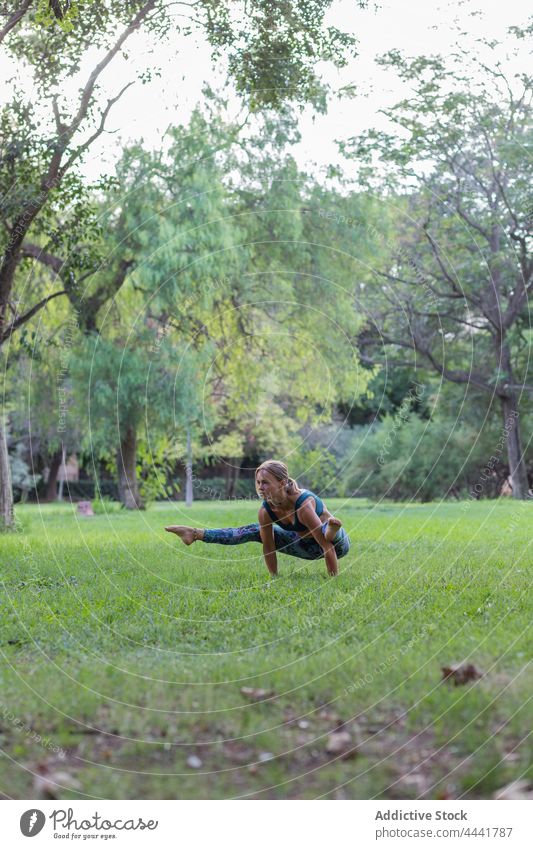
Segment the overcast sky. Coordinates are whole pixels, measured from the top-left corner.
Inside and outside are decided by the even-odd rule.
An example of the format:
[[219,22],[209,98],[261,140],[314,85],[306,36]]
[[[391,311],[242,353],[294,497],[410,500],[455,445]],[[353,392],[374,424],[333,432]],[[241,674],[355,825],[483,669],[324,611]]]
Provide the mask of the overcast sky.
[[[379,109],[395,101],[403,92],[393,72],[380,69],[375,63],[375,57],[394,47],[411,54],[434,52],[448,53],[454,41],[453,22],[459,22],[474,38],[485,35],[504,41],[507,27],[513,24],[525,24],[531,7],[527,0],[416,0],[378,0],[380,8],[364,10],[355,7],[354,0],[336,0],[329,11],[328,22],[353,33],[359,40],[359,53],[342,72],[326,69],[324,76],[335,89],[353,82],[359,94],[355,99],[332,99],[327,116],[316,115],[312,109],[306,109],[301,119],[302,142],[292,150],[302,168],[318,170],[341,161],[334,139],[348,138],[366,128],[380,123]],[[192,36],[165,46],[157,45],[155,61],[161,66],[161,75],[148,84],[136,83],[113,109],[107,125],[112,131],[91,147],[84,169],[92,177],[112,169],[123,145],[142,136],[148,146],[159,147],[163,133],[169,124],[186,122],[194,105],[202,101],[202,86],[206,81],[219,90],[225,86],[224,73],[212,67],[208,45],[200,38]],[[150,56],[151,43],[144,37],[138,37],[128,45],[129,60],[114,61],[105,78],[105,93],[110,97],[137,72],[154,63],[154,55]],[[87,57],[87,68],[98,59],[96,55]],[[236,113],[240,105],[237,98],[231,98]],[[76,96],[76,87],[72,88],[72,98]],[[477,9],[482,15],[472,15]]]

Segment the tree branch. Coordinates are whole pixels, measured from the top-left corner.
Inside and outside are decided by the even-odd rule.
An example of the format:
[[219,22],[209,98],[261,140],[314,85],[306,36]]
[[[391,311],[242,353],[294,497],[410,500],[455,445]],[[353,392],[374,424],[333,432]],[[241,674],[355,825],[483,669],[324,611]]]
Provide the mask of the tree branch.
[[451,287],[456,297],[459,297],[465,300],[469,300],[473,303],[479,306],[479,301],[470,295],[468,297],[465,292],[458,287],[456,282],[447,270],[443,262],[437,245],[430,233],[428,227],[424,225],[424,233],[430,245],[433,254],[444,277]]
[[52,97],[52,104],[58,137],[61,138],[65,134],[69,127],[63,123],[60,115],[57,96]]
[[[96,83],[100,75],[117,54],[128,37],[139,27],[142,22],[153,10],[158,0],[147,0],[129,25],[125,28],[112,47],[92,71],[82,91],[78,110],[74,119],[56,139],[55,146],[47,169],[41,178],[39,195],[22,205],[9,232],[8,242],[0,264],[0,328],[4,323],[15,272],[20,258],[21,246],[34,220],[46,203],[50,191],[58,186],[65,171],[60,167],[63,156],[72,138],[88,112]],[[56,120],[61,121],[56,103],[54,112]],[[27,6],[22,6],[19,11],[26,11]]]
[[4,27],[0,32],[0,45],[5,38],[27,12],[31,4],[31,0],[25,0],[19,9],[15,11]]
[[[96,318],[98,312],[105,302],[114,297],[118,292],[123,284],[128,273],[135,261],[131,259],[126,259],[121,259],[117,270],[109,285],[100,287],[91,297],[81,299],[84,306],[80,321],[85,332],[90,332],[97,329]],[[76,305],[73,293],[68,292],[69,298],[75,307]]]
[[467,372],[463,370],[453,370],[448,368],[438,361],[429,349],[423,347],[415,339],[415,344],[416,350],[428,360],[437,372],[451,382],[463,384],[473,385],[492,393],[497,392],[496,387],[489,384],[484,380],[482,376],[472,372]]
[[451,382],[458,383],[463,383],[476,386],[488,392],[501,394],[496,388],[485,380],[482,375],[471,371],[457,370],[450,369],[440,363],[428,348],[424,346],[416,336],[412,334],[412,344],[403,340],[391,338],[381,332],[378,337],[369,337],[363,338],[363,344],[390,344],[396,346],[413,350],[426,358],[436,372]]
[[105,130],[105,123],[112,106],[117,102],[127,89],[133,85],[133,81],[129,81],[114,98],[108,100],[107,105],[101,115],[100,124],[94,133],[81,145],[73,152],[65,164],[58,171],[60,179],[71,166],[90,146]]
[[416,362],[403,361],[399,360],[392,360],[387,357],[384,363],[382,360],[376,359],[360,353],[359,356],[361,362],[371,365],[390,366],[388,365],[404,368],[416,369]]
[[[377,275],[395,282],[399,282],[411,286],[420,286],[420,281],[408,280],[376,269],[372,269]],[[448,292],[442,292],[435,289],[426,281],[425,284],[433,294],[439,297],[452,299],[456,299],[460,298],[464,300],[468,300],[464,294],[452,294]]]
[[129,36],[139,27],[142,22],[155,7],[157,0],[147,0],[133,20],[120,35],[113,46],[91,72],[82,91],[78,110],[74,118],[64,131],[58,138],[55,151],[52,156],[46,176],[43,181],[43,190],[50,190],[62,176],[60,172],[61,160],[66,148],[87,114],[96,83],[101,74],[118,53]]
[[37,245],[36,244],[24,242],[21,249],[21,254],[26,257],[30,257],[40,262],[53,270],[55,274],[59,276],[61,270],[64,265],[64,261],[58,257],[47,252]]
[[9,338],[13,331],[27,322],[50,301],[59,296],[67,294],[65,290],[61,290],[50,295],[43,299],[26,312],[16,318],[11,324],[6,327],[0,335],[0,345]]

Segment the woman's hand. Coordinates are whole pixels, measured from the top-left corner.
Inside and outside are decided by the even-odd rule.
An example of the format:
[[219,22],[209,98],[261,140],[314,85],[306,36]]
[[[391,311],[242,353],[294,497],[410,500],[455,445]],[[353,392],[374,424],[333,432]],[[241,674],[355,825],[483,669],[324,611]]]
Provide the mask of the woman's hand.
[[331,543],[329,549],[324,549],[325,554],[325,558],[328,574],[331,576],[338,576],[338,561],[335,548]]

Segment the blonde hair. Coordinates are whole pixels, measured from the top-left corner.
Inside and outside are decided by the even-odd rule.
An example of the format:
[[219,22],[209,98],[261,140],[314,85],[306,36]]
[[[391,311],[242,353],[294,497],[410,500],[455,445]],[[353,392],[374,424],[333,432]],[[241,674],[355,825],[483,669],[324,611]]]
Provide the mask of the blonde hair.
[[255,471],[255,481],[256,491],[259,495],[257,483],[257,476],[260,471],[264,471],[269,473],[279,481],[287,481],[286,487],[285,487],[287,494],[292,494],[298,487],[297,482],[288,475],[288,467],[284,462],[272,459],[269,459],[260,464]]

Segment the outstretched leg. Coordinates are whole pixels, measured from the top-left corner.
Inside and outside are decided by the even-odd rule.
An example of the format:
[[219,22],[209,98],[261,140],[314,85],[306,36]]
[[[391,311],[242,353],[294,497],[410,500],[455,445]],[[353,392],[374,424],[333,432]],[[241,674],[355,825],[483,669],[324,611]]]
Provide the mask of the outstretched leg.
[[206,543],[213,543],[227,545],[235,545],[250,542],[261,542],[258,522],[244,526],[232,528],[209,529],[195,528],[187,526],[172,525],[165,528],[168,532],[173,533],[180,537],[184,544],[189,545],[196,541],[202,541]]
[[[166,526],[165,530],[178,536],[184,544],[189,545],[196,541],[226,545],[236,545],[251,542],[261,542],[259,523],[253,523],[246,526],[215,529],[206,529],[177,525]],[[312,538],[300,538],[296,532],[285,530],[274,524],[275,547],[278,552],[299,558],[313,560],[323,558],[323,552],[319,544]],[[332,518],[321,526],[326,539],[331,542],[339,535],[335,543],[335,547],[338,558],[342,557],[348,552],[350,545],[349,537],[342,528],[342,523],[337,518]]]

